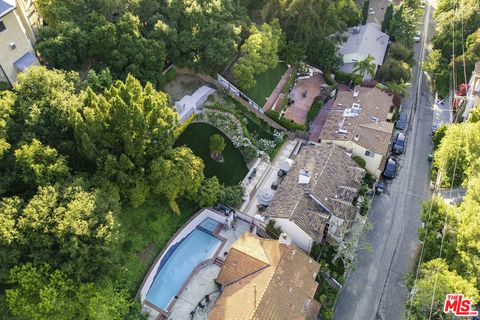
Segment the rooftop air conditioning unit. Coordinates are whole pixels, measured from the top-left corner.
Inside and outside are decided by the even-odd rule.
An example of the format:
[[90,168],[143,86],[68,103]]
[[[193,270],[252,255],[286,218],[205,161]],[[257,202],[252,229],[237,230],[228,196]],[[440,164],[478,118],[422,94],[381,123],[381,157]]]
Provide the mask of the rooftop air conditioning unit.
[[15,42],[11,42],[9,45],[12,50],[16,49],[16,46]]

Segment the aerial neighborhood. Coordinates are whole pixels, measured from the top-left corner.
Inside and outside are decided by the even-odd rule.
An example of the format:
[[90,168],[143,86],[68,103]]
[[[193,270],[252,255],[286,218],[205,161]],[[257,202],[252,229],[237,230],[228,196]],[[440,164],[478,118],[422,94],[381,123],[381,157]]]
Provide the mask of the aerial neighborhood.
[[479,232],[480,218],[480,52],[480,2],[440,0],[246,1],[219,0],[135,1],[77,0],[0,0],[0,319],[71,320],[185,320],[189,319],[240,320],[448,319],[465,315],[476,320],[480,310]]

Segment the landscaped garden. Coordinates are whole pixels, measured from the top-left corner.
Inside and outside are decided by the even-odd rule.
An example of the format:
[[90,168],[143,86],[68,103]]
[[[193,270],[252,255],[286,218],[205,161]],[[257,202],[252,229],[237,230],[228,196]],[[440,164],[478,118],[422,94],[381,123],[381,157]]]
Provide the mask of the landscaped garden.
[[266,71],[255,76],[256,85],[250,89],[243,91],[246,95],[260,106],[260,107],[264,105],[266,101],[270,96],[273,91],[286,71],[287,71],[288,67],[285,63],[278,63],[274,69],[270,69]]
[[[210,177],[217,176],[220,182],[226,185],[234,185],[242,181],[248,171],[247,167],[240,151],[236,149],[228,137],[219,130],[211,125],[204,123],[191,123],[179,137],[175,143],[175,147],[185,145],[192,149],[195,155],[199,156],[204,162],[205,166],[204,173],[206,177]],[[209,138],[215,134],[218,134],[224,137],[226,146],[222,153],[223,155],[223,162],[219,162],[212,159],[209,144]]]

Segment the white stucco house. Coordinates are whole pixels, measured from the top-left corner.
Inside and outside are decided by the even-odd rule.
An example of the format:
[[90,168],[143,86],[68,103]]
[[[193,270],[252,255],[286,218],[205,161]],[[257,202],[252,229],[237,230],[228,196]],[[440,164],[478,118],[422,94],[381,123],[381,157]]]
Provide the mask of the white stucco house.
[[12,0],[0,0],[0,81],[5,82],[11,85],[16,81],[18,73],[22,72],[31,66],[39,65],[39,62],[35,54],[34,45],[36,39],[31,25],[22,8],[23,2]]
[[343,148],[353,156],[357,156],[363,158],[366,163],[365,170],[379,178],[384,168],[385,163],[389,153],[394,126],[393,122],[388,121],[392,116],[393,96],[377,88],[357,87],[352,91],[339,91],[326,121],[319,135],[319,142],[327,144],[334,144]]

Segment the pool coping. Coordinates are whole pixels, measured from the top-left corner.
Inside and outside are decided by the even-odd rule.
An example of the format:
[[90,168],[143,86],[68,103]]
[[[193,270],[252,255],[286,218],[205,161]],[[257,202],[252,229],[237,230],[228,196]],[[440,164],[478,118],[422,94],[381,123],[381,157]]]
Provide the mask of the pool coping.
[[[135,299],[141,300],[141,292],[147,280],[165,253],[171,246],[173,241],[177,239],[178,235],[195,219],[207,210],[217,214],[225,219],[229,219],[221,212],[216,210],[211,207],[201,209],[188,220],[170,239],[152,263],[141,284],[135,296]],[[222,230],[222,226],[220,220],[219,223],[213,235],[221,241],[221,243],[218,248],[213,257],[197,264],[175,296],[179,297],[183,292],[193,276],[202,268],[207,265],[214,263],[217,258],[223,260],[217,256],[223,248],[227,240],[219,235],[220,231]],[[173,298],[169,304],[167,310],[163,310],[147,300],[145,294],[145,299],[142,303],[159,313],[156,319],[160,319],[167,316],[178,299]]]

